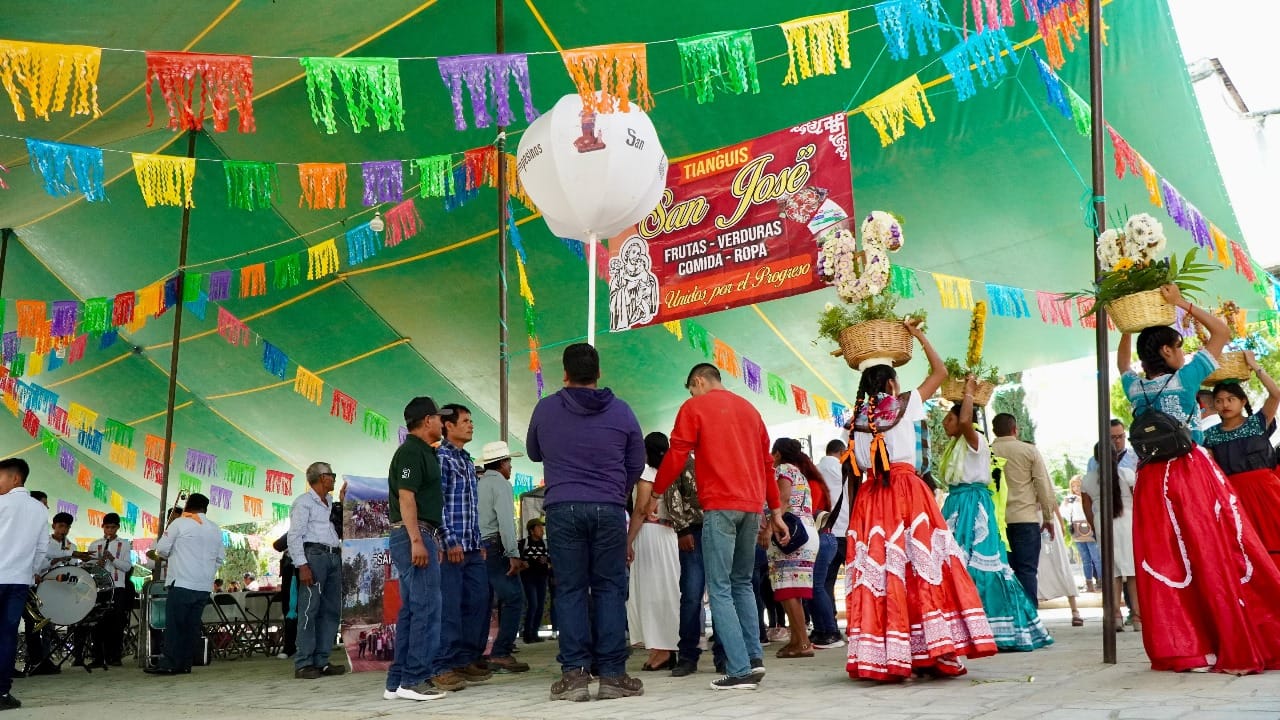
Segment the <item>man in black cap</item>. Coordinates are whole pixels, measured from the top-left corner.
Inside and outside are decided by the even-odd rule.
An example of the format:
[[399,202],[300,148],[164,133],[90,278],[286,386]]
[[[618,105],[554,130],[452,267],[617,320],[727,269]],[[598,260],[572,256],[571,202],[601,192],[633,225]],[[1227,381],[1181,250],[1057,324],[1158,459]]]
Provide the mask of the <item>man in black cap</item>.
[[442,602],[440,532],[443,514],[443,497],[439,459],[434,445],[441,440],[443,429],[439,409],[430,397],[416,397],[405,406],[404,415],[408,435],[393,457],[388,474],[390,535],[389,552],[399,578],[401,605],[396,623],[393,662],[389,667],[383,695],[384,699],[434,700],[443,697],[446,690],[458,690],[466,687],[466,682],[456,677],[431,678],[430,672],[440,641]]
[[122,651],[124,631],[132,609],[133,599],[132,588],[128,587],[128,574],[132,567],[132,545],[129,539],[119,537],[120,517],[116,512],[105,514],[102,524],[104,536],[90,544],[88,551],[93,561],[99,563],[112,578],[114,586],[111,605],[100,618],[93,631],[95,666],[102,667],[109,665],[122,666]]

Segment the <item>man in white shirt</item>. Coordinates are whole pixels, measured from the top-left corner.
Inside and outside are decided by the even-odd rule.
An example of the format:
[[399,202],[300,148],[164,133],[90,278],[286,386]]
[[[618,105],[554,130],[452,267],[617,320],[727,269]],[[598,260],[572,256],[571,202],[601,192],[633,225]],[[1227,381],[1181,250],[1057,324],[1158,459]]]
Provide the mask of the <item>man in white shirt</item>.
[[24,486],[29,472],[28,463],[18,458],[0,460],[0,710],[16,709],[22,704],[10,694],[15,664],[19,623],[37,574],[44,565],[47,548],[46,536],[47,510],[40,502],[32,498]]
[[128,586],[128,574],[132,566],[132,542],[119,536],[120,516],[115,512],[104,515],[102,526],[104,536],[89,545],[88,550],[92,561],[98,563],[111,575],[114,585],[111,607],[102,615],[93,631],[95,666],[122,665],[122,651],[124,631],[132,611],[133,589]]
[[291,509],[288,542],[289,553],[295,564],[298,580],[298,612],[297,651],[295,655],[295,679],[310,679],[346,673],[346,666],[330,664],[329,660],[339,625],[342,595],[341,578],[341,542],[331,521],[332,503],[331,493],[337,476],[327,462],[311,463],[306,472],[308,491],[294,501]]
[[814,595],[811,605],[814,629],[810,637],[813,646],[821,648],[834,648],[844,646],[844,641],[838,626],[834,591],[835,581],[845,563],[846,545],[845,541],[848,527],[850,499],[845,496],[840,457],[846,452],[846,444],[836,438],[827,444],[825,456],[818,461],[818,468],[822,476],[832,510],[827,517],[826,528],[819,527],[819,550],[814,567]]
[[484,472],[477,480],[479,524],[485,550],[490,596],[497,600],[499,625],[488,663],[493,670],[504,672],[527,672],[531,667],[512,656],[524,612],[524,592],[519,573],[527,567],[520,557],[514,519],[513,490],[510,480],[512,469],[511,458],[522,456],[510,451],[507,443],[499,441],[483,445],[481,457]]
[[206,517],[209,499],[200,493],[193,493],[187,499],[183,515],[167,526],[164,535],[156,542],[155,551],[158,556],[168,561],[164,581],[167,590],[165,610],[164,651],[163,658],[158,666],[144,668],[148,674],[174,675],[190,673],[201,629],[201,618],[205,605],[209,602],[214,576],[225,558],[221,528]]

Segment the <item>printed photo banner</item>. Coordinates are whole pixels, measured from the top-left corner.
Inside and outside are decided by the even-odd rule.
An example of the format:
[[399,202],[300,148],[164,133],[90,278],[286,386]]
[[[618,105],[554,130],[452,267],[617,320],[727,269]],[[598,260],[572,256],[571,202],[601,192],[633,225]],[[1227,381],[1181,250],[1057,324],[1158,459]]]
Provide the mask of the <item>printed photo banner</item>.
[[609,263],[610,328],[616,332],[809,292],[825,286],[814,271],[822,234],[847,225],[854,212],[846,114],[838,113],[672,164],[660,205],[634,228],[612,239]]

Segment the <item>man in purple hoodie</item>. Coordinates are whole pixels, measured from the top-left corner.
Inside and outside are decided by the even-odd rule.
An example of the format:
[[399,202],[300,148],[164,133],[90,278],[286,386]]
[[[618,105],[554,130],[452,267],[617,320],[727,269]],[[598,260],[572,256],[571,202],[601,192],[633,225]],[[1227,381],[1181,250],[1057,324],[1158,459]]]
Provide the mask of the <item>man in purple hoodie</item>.
[[644,694],[641,681],[626,674],[626,602],[628,591],[627,497],[645,467],[646,456],[640,426],[631,408],[608,389],[596,388],[600,376],[598,352],[590,345],[581,343],[568,346],[563,353],[564,389],[539,401],[532,415],[526,445],[529,458],[544,465],[548,549],[557,580],[556,601],[562,678],[551,685],[551,700],[589,701],[592,666],[597,668],[601,679],[596,699],[610,699]]

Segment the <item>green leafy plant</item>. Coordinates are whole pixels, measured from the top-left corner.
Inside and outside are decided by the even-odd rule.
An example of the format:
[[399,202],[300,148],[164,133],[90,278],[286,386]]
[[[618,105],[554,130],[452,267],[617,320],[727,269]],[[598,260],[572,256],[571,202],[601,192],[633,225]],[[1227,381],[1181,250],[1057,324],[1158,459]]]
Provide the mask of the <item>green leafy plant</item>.
[[964,380],[969,374],[973,374],[977,380],[995,385],[999,385],[1003,381],[998,367],[981,362],[975,366],[970,366],[955,358],[948,358],[944,361],[949,377],[956,380]]
[[1104,272],[1091,290],[1069,293],[1067,297],[1093,297],[1097,303],[1105,304],[1125,296],[1140,292],[1155,290],[1166,284],[1174,284],[1190,299],[1194,299],[1204,292],[1203,285],[1213,267],[1205,263],[1196,262],[1195,257],[1199,248],[1191,248],[1180,262],[1175,254],[1149,263],[1141,264],[1126,260],[1117,263],[1112,270]]
[[855,303],[828,303],[818,316],[818,336],[839,344],[839,334],[847,327],[874,320],[900,322],[908,318],[916,319],[923,323],[927,317],[925,311],[919,310],[903,315],[897,313],[896,306],[901,297],[889,290],[885,290],[880,293]]

